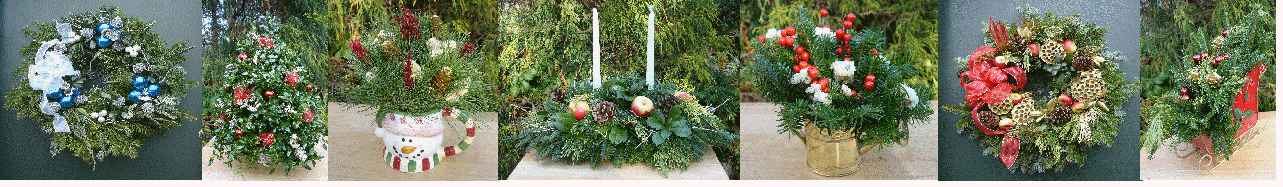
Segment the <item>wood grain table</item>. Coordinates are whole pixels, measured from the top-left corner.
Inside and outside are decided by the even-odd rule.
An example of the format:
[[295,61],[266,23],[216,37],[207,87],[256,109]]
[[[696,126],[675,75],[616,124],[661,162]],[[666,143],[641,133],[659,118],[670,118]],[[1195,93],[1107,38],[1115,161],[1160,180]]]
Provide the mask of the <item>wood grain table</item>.
[[[486,181],[497,180],[498,173],[497,142],[497,114],[492,112],[484,113],[478,118],[486,123],[477,126],[476,135],[472,146],[460,154],[443,158],[440,166],[424,172],[416,173],[405,173],[394,170],[383,162],[383,141],[375,136],[374,111],[361,111],[363,107],[348,108],[345,104],[329,102],[330,112],[330,148],[332,152],[330,159],[330,180],[339,181],[401,181],[406,180],[429,181]],[[464,131],[461,125],[453,125],[445,131],[443,145],[454,145],[462,139]],[[457,120],[449,119],[449,123],[462,124]]]
[[[270,173],[273,167],[268,167],[255,163],[234,163],[230,166],[224,163],[224,160],[218,159],[214,159],[212,165],[209,161],[213,155],[214,149],[211,142],[202,147],[202,180],[227,181],[243,180],[250,181],[326,181],[328,178],[328,151],[319,145],[315,149],[319,155],[327,157],[318,160],[311,170],[306,169],[300,166],[295,168],[287,174],[285,171],[286,167],[276,166],[276,173]],[[242,168],[247,165],[250,168]]]
[[711,149],[704,149],[704,156],[700,161],[692,162],[687,171],[669,171],[667,177],[657,172],[650,166],[642,164],[626,165],[616,168],[611,162],[604,162],[599,166],[595,168],[588,164],[572,165],[547,159],[537,160],[538,153],[533,151],[526,154],[514,169],[508,180],[515,180],[729,180],[727,174]]
[[[1276,180],[1276,145],[1275,112],[1261,112],[1256,127],[1262,132],[1253,140],[1248,142],[1229,159],[1207,174],[1204,174],[1197,162],[1201,154],[1195,153],[1184,158],[1180,157],[1189,154],[1195,149],[1189,144],[1180,145],[1174,149],[1169,146],[1160,147],[1153,155],[1153,159],[1148,159],[1149,154],[1142,149],[1140,156],[1140,176],[1142,180],[1192,180],[1215,179],[1248,180]],[[1168,142],[1176,140],[1169,138]]]
[[[930,117],[927,124],[909,124],[910,132],[906,145],[892,145],[879,149],[874,149],[861,156],[860,168],[853,174],[842,177],[826,177],[815,174],[807,167],[805,146],[798,138],[791,135],[778,133],[779,117],[777,113],[781,106],[770,103],[761,102],[741,103],[741,140],[742,180],[791,180],[836,179],[846,180],[855,179],[936,180],[938,176],[937,145],[937,127],[938,111]],[[928,103],[934,108],[937,104],[935,100]]]

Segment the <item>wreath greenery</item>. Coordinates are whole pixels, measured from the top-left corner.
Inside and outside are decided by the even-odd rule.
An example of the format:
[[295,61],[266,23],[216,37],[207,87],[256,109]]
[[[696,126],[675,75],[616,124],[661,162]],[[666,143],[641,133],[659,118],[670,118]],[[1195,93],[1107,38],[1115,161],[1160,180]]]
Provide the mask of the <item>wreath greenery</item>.
[[1155,97],[1145,98],[1146,104],[1153,104],[1142,111],[1147,126],[1142,144],[1151,155],[1168,139],[1174,137],[1177,142],[1188,142],[1201,137],[1206,137],[1212,141],[1211,151],[1228,159],[1232,153],[1241,122],[1256,114],[1257,110],[1245,110],[1236,106],[1236,100],[1255,100],[1258,96],[1250,95],[1244,90],[1245,86],[1259,84],[1246,76],[1251,72],[1273,69],[1274,33],[1270,29],[1274,28],[1273,16],[1258,7],[1237,22],[1225,23],[1219,33],[1209,35],[1209,31],[1201,29],[1191,32],[1187,43],[1181,51],[1188,54],[1181,56],[1179,63],[1167,64],[1160,67],[1165,78],[1159,85],[1171,91],[1157,93]]
[[[754,49],[753,58],[757,64],[750,68],[754,78],[754,88],[772,102],[783,106],[779,113],[781,118],[780,133],[790,133],[803,137],[801,131],[807,123],[812,123],[826,133],[849,132],[858,135],[859,142],[871,145],[885,145],[902,142],[908,135],[906,124],[911,123],[924,123],[933,112],[933,108],[924,102],[934,97],[934,90],[929,86],[905,82],[916,76],[910,59],[913,55],[901,54],[882,54],[877,49],[886,49],[884,35],[870,28],[857,33],[847,24],[834,24],[832,29],[801,6],[797,12],[795,26],[780,30],[772,29],[758,38],[759,43],[751,45]],[[843,18],[845,22],[855,19],[854,13]]]
[[[534,108],[536,112],[520,120],[519,124],[524,130],[519,134],[504,138],[517,141],[516,146],[527,150],[537,150],[540,157],[574,164],[588,163],[595,167],[608,160],[613,162],[616,167],[629,164],[646,163],[662,174],[675,169],[685,170],[693,162],[701,159],[707,147],[731,147],[739,137],[726,131],[727,127],[713,114],[716,109],[700,105],[698,99],[684,91],[691,87],[659,83],[648,89],[645,80],[635,75],[614,78],[604,78],[599,89],[594,89],[589,80],[553,88],[549,93],[551,100],[544,101]],[[653,103],[653,110],[644,109],[643,103]]]
[[[315,150],[317,145],[323,144],[328,133],[325,114],[327,106],[319,90],[313,83],[316,76],[308,69],[302,53],[283,43],[277,43],[267,34],[251,34],[237,38],[237,51],[243,52],[225,65],[220,77],[221,81],[206,88],[217,89],[212,95],[206,95],[206,102],[211,103],[217,115],[211,120],[214,125],[208,125],[203,129],[213,137],[214,156],[210,157],[209,165],[217,158],[230,166],[235,162],[255,162],[268,166],[286,166],[286,174],[297,166],[310,170],[322,156]],[[277,171],[273,167],[269,173]],[[279,136],[283,141],[276,141]]]
[[17,111],[17,118],[31,118],[47,133],[51,134],[51,153],[56,154],[65,149],[87,162],[96,164],[108,156],[125,155],[136,158],[138,149],[147,137],[181,125],[182,119],[192,119],[191,115],[179,109],[181,97],[186,96],[186,89],[195,83],[186,80],[186,71],[180,64],[187,60],[181,55],[191,48],[183,41],[168,47],[150,28],[154,23],[127,16],[119,8],[103,6],[99,11],[72,15],[48,23],[34,22],[22,31],[33,40],[19,52],[25,57],[20,68],[12,74],[22,80],[7,93],[5,107]]
[[[959,132],[979,141],[986,155],[998,157],[1008,169],[1031,173],[1063,170],[1069,163],[1084,163],[1088,152],[1095,145],[1111,145],[1121,119],[1126,114],[1120,107],[1136,90],[1136,80],[1125,80],[1118,64],[1124,60],[1117,52],[1109,52],[1103,37],[1107,31],[1091,23],[1081,23],[1077,15],[1062,17],[1049,13],[1040,15],[1037,9],[1024,7],[1020,21],[1013,23],[994,22],[991,18],[988,25],[986,45],[980,47],[967,58],[959,58],[959,83],[965,90],[965,105],[944,106],[946,110],[963,115],[964,119],[956,123]],[[1007,27],[1014,28],[1015,33],[1009,33]]]

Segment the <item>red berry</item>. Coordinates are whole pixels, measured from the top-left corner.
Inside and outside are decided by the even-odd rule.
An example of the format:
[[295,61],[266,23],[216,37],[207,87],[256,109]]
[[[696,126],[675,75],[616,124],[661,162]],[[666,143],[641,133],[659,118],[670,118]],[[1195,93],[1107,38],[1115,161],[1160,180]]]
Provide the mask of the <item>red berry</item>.
[[804,48],[800,46],[799,46],[797,47],[796,47],[794,51],[796,52],[794,53],[800,54],[805,52]]
[[819,76],[819,72],[817,68],[813,66],[811,66],[807,68],[808,74],[809,77],[813,79],[817,78]]
[[793,27],[789,27],[784,30],[786,31],[788,36],[792,36],[796,34],[796,29]]
[[841,55],[845,54],[843,49],[841,48],[837,48],[836,51],[837,54]]
[[758,40],[763,43],[767,42],[765,40],[765,36],[760,36],[759,35]]
[[1181,95],[1187,95],[1188,93],[1188,88],[1186,87],[1182,87],[1179,92],[1180,92]]
[[1183,100],[1190,100],[1190,97],[1187,95],[1182,95],[1180,99]]
[[241,60],[245,60],[249,58],[248,57],[246,54],[242,53],[237,57]]
[[852,22],[856,20],[856,17],[854,13],[848,13],[846,17],[845,18],[846,21],[850,21]]
[[796,62],[800,62],[799,55],[794,55],[793,60]]
[[844,57],[844,61],[851,61],[851,58],[849,57]]
[[[850,41],[851,39],[851,34],[849,33],[844,33],[843,37],[842,35],[842,40],[845,41]],[[844,45],[845,47],[845,44]]]
[[260,135],[258,140],[262,142],[262,144],[266,147],[270,147],[273,143],[275,138],[274,134],[269,133],[265,133],[261,135]]
[[800,70],[803,70],[805,66],[798,64],[800,65],[794,65],[792,71],[794,73],[798,73],[802,71]]
[[777,43],[781,46],[785,46],[787,45],[787,41],[786,41],[785,37],[779,37]]
[[312,92],[314,88],[312,84],[310,84],[306,86],[306,91],[308,92]]
[[1226,30],[1222,30],[1224,31],[1221,33],[1223,37],[1228,37],[1229,30],[1228,29],[1224,29]]
[[853,23],[850,21],[843,21],[843,28],[846,29],[851,29],[853,27]]
[[875,82],[875,78],[876,79],[874,75],[867,75],[865,79],[866,82]]
[[819,85],[820,83],[821,91],[828,93],[829,91],[828,83],[829,85],[830,81],[828,78],[821,78],[818,82]]
[[828,15],[828,11],[825,9],[821,9],[820,11],[820,15],[823,17],[827,17]]
[[264,92],[264,96],[267,98],[272,98],[275,94],[275,92],[271,90],[267,90]]
[[242,136],[244,134],[242,130],[241,129],[237,129],[234,131],[234,135],[238,138]]
[[872,90],[874,86],[874,83],[872,82],[865,82],[864,84],[864,88],[867,90]]
[[791,37],[785,37],[786,44],[788,44],[785,46],[793,46],[795,43],[795,39]]
[[807,66],[807,67],[812,66],[810,64],[805,61],[802,61],[798,63],[800,64],[798,65]]
[[810,58],[810,56],[808,52],[802,52],[800,55],[800,60],[803,61],[808,61]]

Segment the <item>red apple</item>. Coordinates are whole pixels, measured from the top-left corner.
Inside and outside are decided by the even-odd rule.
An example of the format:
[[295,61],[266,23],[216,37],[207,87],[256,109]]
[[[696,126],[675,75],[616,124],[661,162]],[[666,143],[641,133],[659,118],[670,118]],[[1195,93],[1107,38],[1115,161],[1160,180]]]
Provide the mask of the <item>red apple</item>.
[[644,96],[637,96],[633,101],[631,105],[631,109],[634,114],[640,117],[647,117],[650,113],[654,111],[655,107],[652,101],[648,98]]
[[1075,102],[1071,108],[1072,108],[1075,113],[1080,113],[1086,110],[1087,108],[1086,104],[1082,102]]
[[1066,94],[1063,94],[1057,98],[1064,106],[1070,106],[1074,103],[1071,97]]
[[1004,129],[1009,129],[1013,127],[1014,127],[1014,120],[1013,120],[1009,118],[1005,118],[1001,119],[998,125],[999,125],[999,128]]
[[1015,93],[1011,93],[1009,96],[1009,100],[1010,99],[1014,102],[1012,103],[1018,104],[1023,100],[1023,96],[1021,94]]
[[1030,51],[1029,50],[1029,55],[1032,56],[1038,56],[1040,51],[1039,46],[1036,44],[1029,44],[1028,47]]
[[1073,41],[1071,40],[1066,40],[1063,42],[1064,48],[1063,46],[1065,53],[1072,53],[1076,51],[1077,47]]
[[590,109],[588,102],[581,100],[578,101],[572,102],[569,107],[571,111],[572,110],[576,120],[581,120],[585,118],[588,113]]

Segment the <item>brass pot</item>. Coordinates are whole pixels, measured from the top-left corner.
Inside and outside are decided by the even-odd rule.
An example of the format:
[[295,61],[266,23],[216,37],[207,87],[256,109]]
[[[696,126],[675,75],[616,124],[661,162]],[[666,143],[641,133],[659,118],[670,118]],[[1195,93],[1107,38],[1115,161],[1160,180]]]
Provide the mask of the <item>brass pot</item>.
[[850,130],[823,132],[825,131],[808,122],[805,126],[803,139],[807,149],[807,165],[816,174],[829,177],[837,177],[849,175],[857,171],[859,168],[861,161],[860,157],[861,151],[857,136]]

